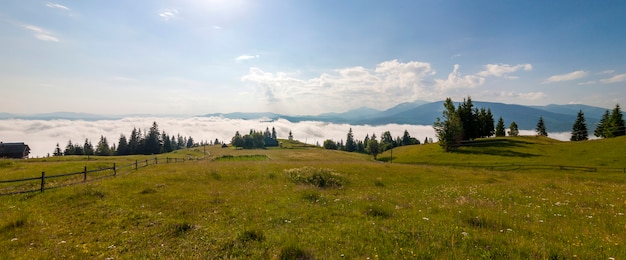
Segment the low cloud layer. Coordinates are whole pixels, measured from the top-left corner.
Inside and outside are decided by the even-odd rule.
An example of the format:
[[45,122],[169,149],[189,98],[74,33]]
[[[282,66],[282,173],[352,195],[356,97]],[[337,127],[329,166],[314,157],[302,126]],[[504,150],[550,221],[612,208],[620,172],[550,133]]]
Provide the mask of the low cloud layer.
[[237,130],[244,135],[252,129],[259,130],[275,128],[279,138],[287,138],[290,131],[297,140],[311,144],[322,143],[325,139],[344,140],[351,127],[355,138],[361,140],[374,132],[379,138],[382,132],[389,130],[394,137],[403,135],[404,129],[421,141],[425,138],[435,138],[432,126],[404,125],[393,124],[378,126],[335,124],[311,121],[295,123],[282,119],[271,122],[266,122],[258,120],[238,120],[213,117],[171,118],[126,118],[118,120],[85,121],[55,120],[21,120],[17,119],[5,120],[0,120],[0,142],[24,142],[31,147],[31,157],[42,157],[53,153],[57,142],[63,150],[70,139],[73,144],[84,144],[85,139],[89,139],[94,146],[98,143],[101,135],[106,137],[110,145],[118,143],[120,135],[123,134],[128,137],[133,128],[138,128],[144,133],[150,128],[153,122],[157,122],[160,131],[164,131],[170,136],[179,134],[186,137],[191,136],[196,141],[213,141],[217,138],[228,143]]
[[[252,120],[228,119],[216,117],[166,118],[148,117],[144,118],[127,118],[116,120],[83,121],[57,120],[22,120],[18,119],[0,120],[0,142],[25,142],[31,149],[30,157],[43,157],[53,153],[57,142],[63,150],[70,139],[73,144],[83,144],[88,138],[95,147],[101,136],[105,136],[110,145],[118,143],[121,133],[128,137],[133,128],[139,129],[144,133],[150,128],[153,122],[157,122],[160,131],[164,131],[170,136],[179,134],[186,137],[191,136],[196,142],[220,140],[228,143],[237,130],[242,134],[247,134],[251,129],[264,131],[265,129],[274,127],[277,132],[278,137],[286,139],[291,131],[295,139],[310,144],[323,144],[324,140],[331,139],[336,141],[345,140],[349,129],[353,130],[354,139],[363,140],[365,136],[375,134],[379,139],[384,131],[390,131],[393,137],[402,136],[406,129],[412,137],[422,141],[426,138],[436,139],[432,126],[390,124],[377,126],[361,125],[335,124],[316,121],[308,121],[295,123],[282,119],[271,122]],[[550,133],[550,137],[561,140],[569,140],[569,133]],[[521,130],[520,135],[535,135],[533,130]]]

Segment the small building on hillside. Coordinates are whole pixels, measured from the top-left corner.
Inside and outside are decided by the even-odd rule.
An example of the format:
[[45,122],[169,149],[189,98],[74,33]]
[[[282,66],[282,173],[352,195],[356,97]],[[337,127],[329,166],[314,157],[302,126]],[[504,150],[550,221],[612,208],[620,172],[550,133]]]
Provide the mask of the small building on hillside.
[[27,158],[30,152],[30,150],[29,146],[22,142],[16,143],[6,143],[0,142],[0,158],[14,158],[18,159]]

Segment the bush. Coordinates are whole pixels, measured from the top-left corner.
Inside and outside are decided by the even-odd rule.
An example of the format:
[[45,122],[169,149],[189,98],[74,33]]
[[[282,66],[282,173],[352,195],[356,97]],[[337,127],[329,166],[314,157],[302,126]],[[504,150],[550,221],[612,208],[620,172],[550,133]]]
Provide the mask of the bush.
[[305,260],[314,259],[312,253],[309,252],[301,248],[296,245],[288,245],[281,250],[279,257],[279,259],[284,260],[293,260],[291,259]]
[[324,169],[308,167],[303,167],[301,168],[297,168],[289,169],[285,170],[294,183],[301,184],[312,185],[319,188],[339,188],[343,186],[346,182],[344,178],[340,174],[336,173],[329,169]]

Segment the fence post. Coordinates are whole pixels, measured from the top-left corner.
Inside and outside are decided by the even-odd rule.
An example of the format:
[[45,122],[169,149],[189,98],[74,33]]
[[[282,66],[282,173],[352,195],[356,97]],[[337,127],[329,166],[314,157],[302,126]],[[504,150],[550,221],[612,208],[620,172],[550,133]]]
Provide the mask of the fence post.
[[147,159],[145,160],[146,166],[149,166],[149,163]]
[[84,177],[83,182],[86,182],[87,176],[87,166],[84,166],[84,172],[83,170]]
[[158,159],[159,158],[155,157],[155,165],[158,164]]
[[113,167],[114,175],[115,177],[117,172],[116,169],[116,163],[113,163]]
[[138,170],[138,160],[136,160],[135,163],[135,170]]
[[45,172],[42,171],[41,180],[41,184],[40,191],[42,192],[44,191],[45,181]]

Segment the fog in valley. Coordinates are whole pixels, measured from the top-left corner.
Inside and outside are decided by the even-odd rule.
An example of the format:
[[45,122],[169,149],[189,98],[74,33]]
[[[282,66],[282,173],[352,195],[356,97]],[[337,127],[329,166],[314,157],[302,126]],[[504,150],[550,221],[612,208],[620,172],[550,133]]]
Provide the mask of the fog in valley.
[[[161,117],[138,117],[116,120],[102,120],[94,121],[72,120],[30,120],[16,119],[0,120],[0,142],[25,142],[31,149],[30,157],[44,157],[53,154],[57,142],[63,151],[69,140],[74,144],[84,144],[86,138],[95,146],[103,135],[107,138],[109,145],[117,144],[122,133],[128,138],[133,128],[141,129],[142,133],[146,133],[155,121],[158,125],[161,132],[165,131],[170,136],[180,135],[187,137],[191,136],[195,142],[213,142],[216,138],[221,142],[229,143],[236,131],[246,135],[252,129],[259,131],[275,128],[278,138],[287,139],[291,130],[294,139],[311,144],[323,144],[324,140],[329,139],[336,141],[345,140],[349,129],[352,129],[355,140],[363,140],[365,136],[375,134],[379,139],[384,131],[390,131],[393,137],[402,136],[405,130],[412,136],[423,142],[425,138],[431,138],[436,141],[435,133],[431,125],[408,125],[390,124],[377,126],[338,124],[315,121],[293,122],[281,119],[275,121],[230,119],[215,117],[166,118]],[[549,137],[561,140],[569,140],[570,133],[549,133]],[[535,135],[534,130],[520,130],[520,135]]]

